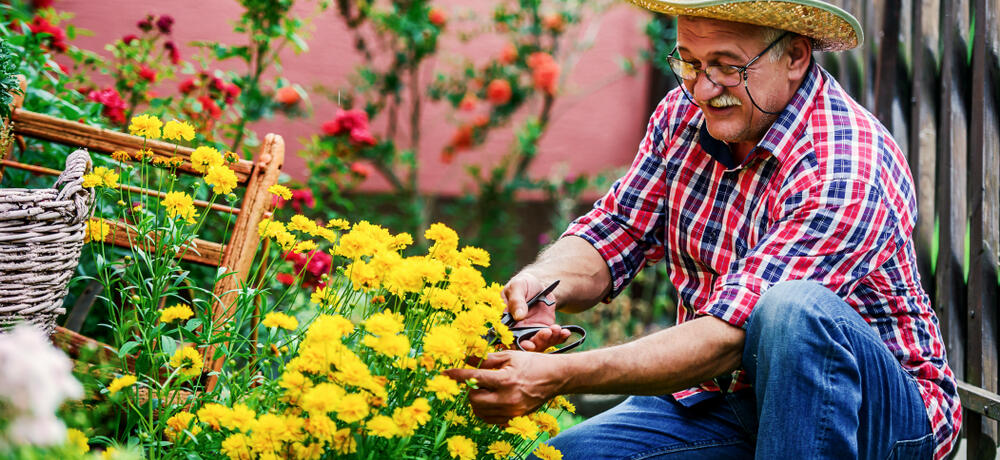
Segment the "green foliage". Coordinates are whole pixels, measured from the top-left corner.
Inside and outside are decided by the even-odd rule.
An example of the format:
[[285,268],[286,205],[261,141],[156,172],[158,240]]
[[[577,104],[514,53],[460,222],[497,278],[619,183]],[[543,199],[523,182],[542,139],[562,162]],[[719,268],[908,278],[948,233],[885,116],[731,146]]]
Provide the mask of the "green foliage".
[[10,110],[13,103],[14,96],[22,94],[16,74],[16,58],[11,47],[4,41],[0,41],[0,118],[6,118],[10,116]]

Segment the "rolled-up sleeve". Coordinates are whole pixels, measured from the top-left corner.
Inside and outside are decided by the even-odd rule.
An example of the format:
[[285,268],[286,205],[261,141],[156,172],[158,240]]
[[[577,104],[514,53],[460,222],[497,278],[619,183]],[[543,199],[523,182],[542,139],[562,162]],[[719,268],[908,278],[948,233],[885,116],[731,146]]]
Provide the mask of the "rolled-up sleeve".
[[875,270],[894,254],[912,231],[913,222],[905,218],[903,222],[884,197],[878,185],[855,179],[835,179],[822,181],[808,188],[784,193],[773,223],[754,247],[743,257],[731,262],[727,273],[717,277],[710,300],[696,309],[698,314],[715,316],[737,327],[743,327],[760,296],[772,285],[783,280],[807,279],[818,282],[845,299],[866,276]]

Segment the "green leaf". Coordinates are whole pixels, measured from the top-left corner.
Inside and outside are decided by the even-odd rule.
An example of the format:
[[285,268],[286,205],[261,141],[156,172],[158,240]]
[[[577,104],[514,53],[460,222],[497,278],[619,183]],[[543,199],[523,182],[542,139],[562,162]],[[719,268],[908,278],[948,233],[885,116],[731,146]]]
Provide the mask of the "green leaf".
[[129,341],[122,345],[119,349],[117,354],[120,359],[125,356],[131,351],[140,345],[140,343],[136,341]]

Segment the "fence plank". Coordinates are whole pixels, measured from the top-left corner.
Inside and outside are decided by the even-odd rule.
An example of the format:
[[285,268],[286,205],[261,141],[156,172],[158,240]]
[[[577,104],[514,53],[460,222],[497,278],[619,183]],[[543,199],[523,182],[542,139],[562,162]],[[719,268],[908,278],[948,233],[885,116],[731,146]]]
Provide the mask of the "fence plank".
[[918,202],[918,219],[914,234],[919,273],[924,287],[931,298],[935,298],[935,286],[931,267],[932,251],[935,235],[935,217],[934,186],[936,178],[936,162],[935,147],[937,140],[935,103],[937,74],[936,67],[936,57],[938,34],[937,12],[939,8],[938,0],[914,0],[911,39],[911,78],[909,134],[909,160]]

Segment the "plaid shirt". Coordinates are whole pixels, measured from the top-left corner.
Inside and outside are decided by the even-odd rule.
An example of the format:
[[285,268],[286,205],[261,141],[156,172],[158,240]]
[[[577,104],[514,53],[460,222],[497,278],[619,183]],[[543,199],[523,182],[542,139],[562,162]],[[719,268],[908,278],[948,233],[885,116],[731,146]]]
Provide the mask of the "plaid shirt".
[[[607,261],[614,282],[610,297],[617,295],[642,268],[665,257],[671,281],[678,292],[678,323],[708,314],[742,328],[762,293],[781,280],[808,279],[821,283],[844,299],[874,328],[905,370],[917,380],[937,443],[935,458],[942,458],[953,446],[962,419],[954,375],[948,366],[936,316],[920,283],[911,235],[917,215],[912,178],[901,150],[877,119],[847,95],[835,80],[815,63],[791,101],[743,163],[737,165],[726,144],[709,136],[701,110],[675,89],[657,106],[631,168],[589,212],[572,223],[564,235],[576,235],[589,241]],[[708,398],[721,389],[711,381],[673,395],[682,404],[691,405]],[[727,391],[749,387],[743,371],[736,371]]]

